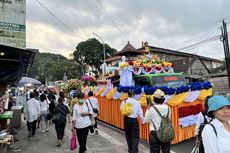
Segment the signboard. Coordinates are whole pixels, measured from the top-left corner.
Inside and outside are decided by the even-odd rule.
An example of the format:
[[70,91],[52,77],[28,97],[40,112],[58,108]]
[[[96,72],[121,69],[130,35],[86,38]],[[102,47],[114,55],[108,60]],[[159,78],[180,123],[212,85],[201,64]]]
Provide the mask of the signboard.
[[0,44],[6,45],[8,46],[22,48],[26,48],[26,28],[25,24],[26,14],[26,0],[0,0]]

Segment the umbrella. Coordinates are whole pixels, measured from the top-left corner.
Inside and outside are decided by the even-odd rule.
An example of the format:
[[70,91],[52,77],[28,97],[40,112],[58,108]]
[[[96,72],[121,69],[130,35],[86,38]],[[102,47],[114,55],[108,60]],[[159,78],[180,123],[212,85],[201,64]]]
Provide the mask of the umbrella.
[[41,82],[35,79],[28,77],[21,77],[23,78],[19,81],[19,85],[21,85],[30,84],[28,83],[35,85],[40,85],[41,83]]

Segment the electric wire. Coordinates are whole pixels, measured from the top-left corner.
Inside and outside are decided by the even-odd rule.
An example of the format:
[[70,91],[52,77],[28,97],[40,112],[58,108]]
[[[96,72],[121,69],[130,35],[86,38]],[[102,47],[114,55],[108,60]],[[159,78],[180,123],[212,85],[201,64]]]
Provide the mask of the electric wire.
[[128,39],[119,27],[116,23],[111,16],[110,14],[109,16],[109,14],[103,6],[99,0],[97,0],[98,3],[105,13],[109,18],[112,22],[113,24],[118,30],[124,38],[128,41]]
[[[221,35],[218,35],[213,37],[200,41],[195,43],[188,46],[182,47],[184,48],[177,49],[178,51],[190,49],[193,48],[191,49],[198,48],[199,47],[207,44],[217,40],[220,39]],[[226,33],[229,35],[230,35],[230,32]]]
[[[194,37],[197,33],[201,33],[200,32],[205,30],[214,25],[220,22],[222,20],[219,20],[215,22],[206,26],[195,32],[190,33],[189,35],[192,35]],[[175,43],[167,48],[170,48],[175,47],[188,42],[192,41],[194,38],[190,39],[187,39],[189,40],[178,42],[180,43]]]
[[77,37],[78,35],[77,39],[79,37],[83,40],[85,40],[82,36],[78,34],[71,28],[66,24],[59,18],[53,13],[44,5],[38,0],[36,0],[38,4],[39,4],[51,15],[63,25],[70,31],[76,35]]

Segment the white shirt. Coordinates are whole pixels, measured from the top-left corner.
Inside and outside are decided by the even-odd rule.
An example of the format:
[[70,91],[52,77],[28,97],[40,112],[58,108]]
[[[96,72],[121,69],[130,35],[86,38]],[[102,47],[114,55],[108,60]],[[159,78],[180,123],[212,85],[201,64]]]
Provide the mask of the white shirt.
[[[203,130],[202,133],[202,137],[203,143],[205,150],[205,152],[210,153],[230,153],[230,132],[229,132],[225,129],[223,124],[217,119],[214,119],[211,123],[213,124],[217,132],[217,137],[212,126],[211,128],[211,125],[206,125]],[[230,121],[228,123],[230,126]]]
[[43,111],[47,111],[49,106],[48,101],[46,100],[42,102],[40,100],[41,113]]
[[139,102],[133,98],[129,98],[125,101],[126,100],[122,101],[122,102],[120,106],[120,110],[122,110],[122,108],[125,102],[128,103],[132,103],[132,111],[131,115],[127,116],[130,118],[137,118],[139,116],[141,119],[143,125],[145,123],[144,120],[143,112],[141,106]]
[[[199,130],[199,126],[200,127],[203,122],[204,124],[204,116],[201,111],[198,115],[198,117],[195,130],[195,135],[198,135]],[[206,114],[205,117],[208,123],[210,120],[212,119],[210,118],[209,118]]]
[[[150,107],[150,109],[147,109],[145,116],[145,120],[143,120],[147,123],[150,123],[149,126],[150,124],[149,128],[150,126],[150,131],[157,131],[159,129],[161,122],[161,118],[158,114],[153,107]],[[155,104],[154,106],[158,109],[161,114],[161,115],[165,117],[167,114],[169,110],[169,116],[167,117],[170,117],[170,110],[168,106],[164,104]],[[156,128],[156,130],[154,127],[155,124]],[[154,125],[153,124],[154,122]]]
[[28,122],[32,122],[38,119],[38,117],[40,114],[41,110],[39,100],[38,102],[35,98],[31,98],[33,99],[28,100],[26,104],[25,111],[25,116]]
[[90,112],[88,113],[93,114],[92,108],[86,105],[86,103],[84,103],[84,104],[80,106],[81,105],[75,104],[74,107],[73,112],[73,116],[72,120],[76,121],[75,128],[80,129],[87,127],[91,125],[91,122],[89,116],[84,116],[83,118],[80,114],[83,112],[87,112],[85,113]]
[[[88,97],[90,98],[85,101],[89,104],[89,106],[94,108],[91,109],[95,108],[93,109],[98,109],[99,111],[98,102],[97,98],[93,97]],[[97,113],[94,113],[93,111],[93,116],[96,117],[97,117]],[[90,105],[92,104],[92,106]],[[89,102],[89,100],[90,100],[90,101]],[[90,103],[91,101],[91,104]]]

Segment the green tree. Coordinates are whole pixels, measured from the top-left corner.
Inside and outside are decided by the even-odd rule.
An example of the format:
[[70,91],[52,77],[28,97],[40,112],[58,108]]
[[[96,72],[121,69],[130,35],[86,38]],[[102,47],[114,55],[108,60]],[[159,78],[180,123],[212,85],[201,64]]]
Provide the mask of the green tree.
[[79,78],[82,74],[82,72],[78,70],[79,68],[78,66],[63,56],[59,54],[43,53],[37,53],[30,71],[29,76],[38,79],[44,84],[47,77],[48,82],[49,81],[50,81],[62,80],[65,72],[66,74],[68,79]]
[[[103,46],[98,40],[94,38],[91,38],[86,41],[81,42],[77,45],[76,49],[73,54],[74,60],[76,63],[80,64],[86,69],[87,66],[91,66],[91,67],[96,70],[92,71],[97,75],[100,71],[100,67],[103,62],[104,57]],[[116,51],[116,49],[110,47],[109,45],[105,44],[105,52],[111,55],[113,55]]]

